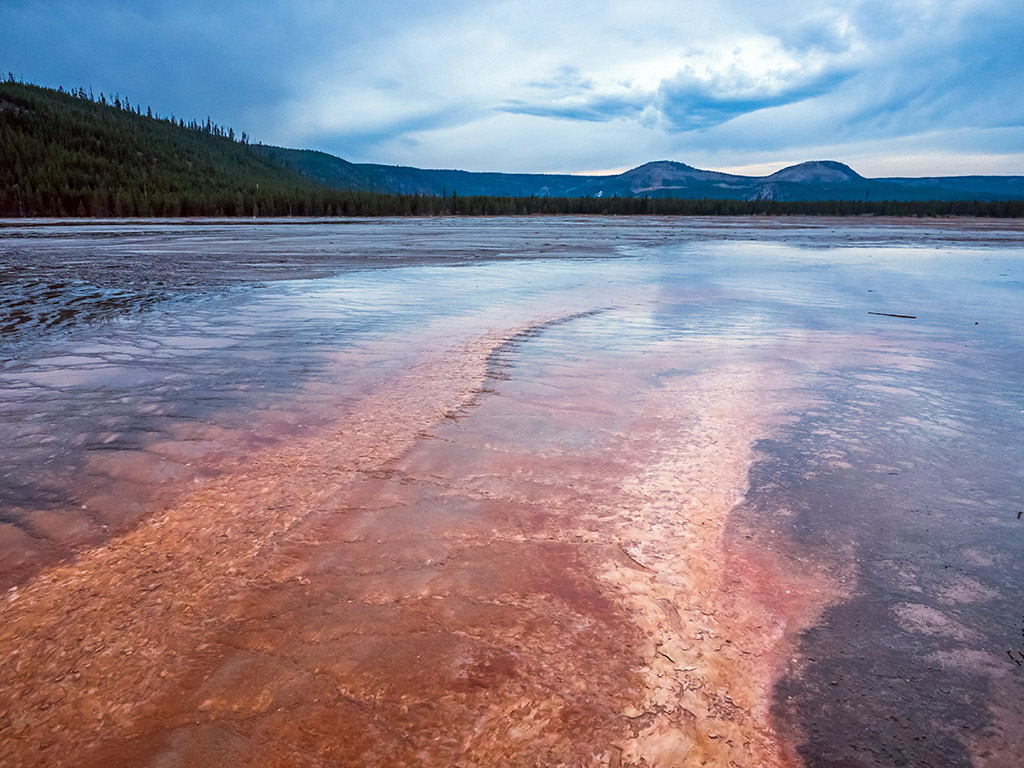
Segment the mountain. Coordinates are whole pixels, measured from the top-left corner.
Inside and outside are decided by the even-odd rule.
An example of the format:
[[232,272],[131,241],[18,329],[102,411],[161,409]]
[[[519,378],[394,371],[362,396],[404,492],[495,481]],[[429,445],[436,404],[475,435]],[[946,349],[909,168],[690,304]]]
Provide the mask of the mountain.
[[674,161],[655,161],[615,175],[521,174],[422,169],[413,167],[347,163],[335,178],[314,154],[274,148],[275,152],[291,153],[289,166],[331,187],[365,189],[403,194],[568,197],[628,197],[794,201],[803,200],[882,201],[976,200],[993,201],[1024,199],[1024,176],[989,176],[869,179],[862,176],[847,165],[834,161],[809,161],[785,168],[765,177],[744,176],[700,169]]
[[864,178],[843,163],[832,161],[811,161],[788,167],[776,172],[765,178],[768,182],[780,182],[826,184],[830,185],[864,181]]
[[318,152],[268,147],[263,150],[295,170],[330,187],[402,194],[446,196],[455,193],[462,196],[621,197],[798,201],[855,200],[937,201],[970,200],[993,201],[1024,199],[1024,176],[979,176],[866,179],[844,163],[823,160],[800,163],[760,178],[699,169],[676,161],[654,161],[615,175],[525,174],[463,171],[352,163]]

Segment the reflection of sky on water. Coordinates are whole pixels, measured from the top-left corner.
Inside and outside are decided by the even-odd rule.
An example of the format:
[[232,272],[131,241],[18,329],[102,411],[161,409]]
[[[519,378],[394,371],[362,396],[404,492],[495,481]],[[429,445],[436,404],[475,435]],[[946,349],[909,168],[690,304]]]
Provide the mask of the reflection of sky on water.
[[508,262],[470,267],[397,268],[385,271],[353,271],[333,278],[274,282],[254,290],[228,290],[191,300],[170,301],[142,314],[77,328],[64,335],[19,346],[0,372],[0,409],[5,415],[0,430],[3,457],[2,520],[17,523],[26,509],[72,505],[107,480],[105,474],[68,483],[77,473],[88,472],[89,457],[97,452],[139,450],[156,441],[201,439],[210,421],[219,428],[239,431],[241,440],[258,438],[267,425],[251,411],[274,411],[278,429],[328,418],[332,409],[341,408],[371,378],[412,360],[423,345],[436,345],[478,331],[524,322],[537,313],[561,313],[567,304],[588,304],[587,275],[580,267],[599,263],[574,264],[546,262],[529,265]]

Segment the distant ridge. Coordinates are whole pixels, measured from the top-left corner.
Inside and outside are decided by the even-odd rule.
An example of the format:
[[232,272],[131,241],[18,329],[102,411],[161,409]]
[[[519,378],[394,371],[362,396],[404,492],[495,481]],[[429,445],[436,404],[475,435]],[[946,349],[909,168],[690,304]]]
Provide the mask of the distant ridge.
[[843,163],[830,160],[809,161],[785,168],[767,176],[753,177],[701,169],[679,162],[664,160],[650,162],[616,175],[523,174],[432,169],[374,164],[346,163],[336,175],[332,174],[324,153],[273,147],[264,150],[296,170],[331,187],[384,191],[401,194],[569,197],[618,197],[798,201],[853,201],[890,200],[899,201],[964,200],[997,201],[1024,199],[1024,176],[986,176],[868,179]]

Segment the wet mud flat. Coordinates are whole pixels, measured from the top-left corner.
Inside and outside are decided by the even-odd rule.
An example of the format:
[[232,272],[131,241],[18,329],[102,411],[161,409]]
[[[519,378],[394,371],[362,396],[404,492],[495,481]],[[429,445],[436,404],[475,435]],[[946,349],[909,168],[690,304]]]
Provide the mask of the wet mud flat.
[[[0,385],[5,430],[3,560],[10,589],[0,607],[0,763],[8,765],[959,765],[1016,765],[1023,696],[1020,580],[1023,333],[1020,230],[1013,223],[640,220],[500,220],[279,224],[288,243],[268,244],[267,229],[230,225],[230,250],[288,265],[275,278],[220,264],[231,279],[193,275],[171,298],[24,332],[6,346]],[[133,232],[132,260],[161,259],[169,238],[206,255],[213,231],[176,224],[148,233],[110,223],[112,241]],[[83,231],[55,223],[38,227],[31,240],[52,254],[80,249]],[[323,271],[287,279],[304,259]],[[93,242],[96,263],[114,257]]]

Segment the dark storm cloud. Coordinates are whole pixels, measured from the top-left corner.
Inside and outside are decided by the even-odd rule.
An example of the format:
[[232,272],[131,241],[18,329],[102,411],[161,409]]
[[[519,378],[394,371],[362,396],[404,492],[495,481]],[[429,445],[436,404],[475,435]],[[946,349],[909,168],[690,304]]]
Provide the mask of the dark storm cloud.
[[683,131],[707,129],[728,121],[740,115],[803,101],[830,91],[847,77],[842,73],[829,73],[807,78],[802,77],[779,85],[764,85],[738,75],[731,77],[721,77],[710,80],[696,77],[692,72],[682,72],[659,87],[657,102],[659,110],[674,127]]
[[523,100],[511,100],[502,104],[501,109],[510,113],[571,120],[594,121],[599,122],[622,118],[632,118],[638,116],[652,103],[647,96],[626,96],[596,95],[591,97],[565,99],[544,103],[533,103]]

